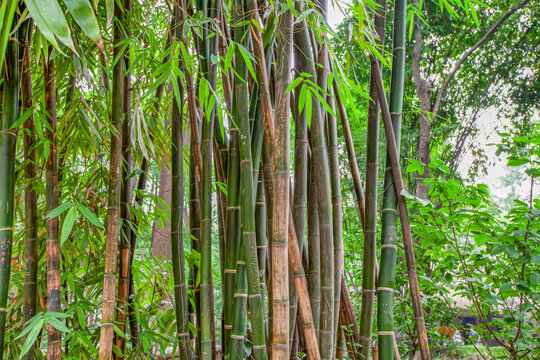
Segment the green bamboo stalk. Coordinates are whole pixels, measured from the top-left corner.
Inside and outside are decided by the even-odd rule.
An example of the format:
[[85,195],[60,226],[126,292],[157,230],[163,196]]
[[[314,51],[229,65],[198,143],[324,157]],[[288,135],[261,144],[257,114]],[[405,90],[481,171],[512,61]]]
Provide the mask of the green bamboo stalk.
[[[37,296],[37,278],[38,252],[39,248],[38,239],[38,222],[37,195],[33,182],[36,177],[36,156],[34,147],[35,141],[35,131],[33,114],[24,122],[24,132],[23,136],[25,167],[25,178],[29,183],[25,190],[25,230],[26,234],[25,251],[25,267],[23,319],[24,324],[36,314]],[[19,52],[22,57],[21,80],[21,113],[32,107],[33,102],[32,93],[32,78],[30,66],[30,41],[34,22],[30,19],[21,26],[19,39],[20,43]],[[23,360],[33,360],[35,356],[35,349],[33,345],[25,356],[24,354]],[[23,342],[27,339],[25,335]]]
[[[238,263],[235,281],[242,283],[246,280],[242,279],[247,275],[248,292],[251,318],[253,349],[253,358],[258,359],[267,359],[264,314],[264,308],[260,288],[259,267],[255,229],[255,191],[253,181],[253,171],[251,147],[251,129],[249,115],[247,76],[247,66],[238,45],[235,52],[235,71],[242,79],[235,79],[234,92],[233,121],[238,124],[239,132],[240,165],[241,187],[241,201],[242,209],[241,214],[242,240],[240,248],[244,250],[243,257],[246,264]],[[244,2],[240,0],[233,4],[233,21],[240,22],[244,20]],[[233,349],[243,349],[243,344],[239,344],[244,334],[240,332],[246,325],[237,327],[233,325],[233,344]],[[239,44],[243,39],[245,47],[247,40],[244,36],[245,28],[238,26],[234,28],[234,38]],[[234,315],[237,326],[244,319],[245,309],[235,305],[235,311]],[[238,297],[237,291],[237,303],[243,304],[246,300],[242,297]],[[233,359],[240,355],[241,351],[232,351]]]
[[[134,216],[133,223],[133,227],[129,229],[131,230],[130,239],[131,242],[130,247],[130,284],[128,301],[129,307],[129,320],[131,340],[133,346],[137,345],[139,341],[139,327],[133,302],[134,287],[134,283],[132,274],[134,255],[137,243],[137,233],[132,229],[137,229],[139,226],[139,220],[138,216]],[[147,159],[143,157],[140,168],[142,172],[139,176],[134,203],[136,208],[141,208],[143,200],[143,191],[145,190],[148,176],[149,166]]]
[[[387,151],[382,210],[381,229],[381,262],[377,287],[378,303],[378,327],[379,359],[394,360],[394,338],[393,289],[395,285],[395,278],[398,234],[397,229],[397,200],[391,168],[390,155]],[[393,54],[390,99],[390,105],[391,117],[397,149],[399,155],[404,86],[405,64],[406,8],[407,4],[406,0],[398,0],[395,2],[393,36]]]
[[310,301],[317,338],[319,338],[320,320],[320,307],[321,297],[320,288],[321,284],[320,273],[320,263],[321,259],[320,248],[320,238],[319,221],[317,205],[317,198],[313,160],[312,158],[310,168],[310,179],[308,203],[308,241],[309,263],[308,270],[309,268],[308,284]]
[[[374,308],[377,267],[376,246],[377,220],[378,183],[379,131],[379,107],[373,74],[371,74],[370,83],[370,95],[371,99],[369,103],[367,127],[366,174],[366,191],[365,206],[364,239],[363,274],[362,283],[362,299],[360,331],[360,343],[362,346],[360,353],[360,359],[368,359],[371,348],[371,336],[373,324],[373,312]],[[384,40],[386,0],[378,0],[377,3],[380,7],[375,10],[375,16],[374,23],[378,38],[375,43],[380,47]]]
[[[5,65],[1,70],[0,75],[3,80],[2,88],[3,93],[2,100],[0,132],[0,171],[1,175],[0,180],[0,222],[0,264],[0,353],[0,359],[3,359],[3,350],[5,333],[6,311],[9,287],[13,233],[14,209],[15,167],[16,148],[17,130],[10,128],[18,118],[19,112],[19,48],[16,40],[9,40],[5,54]],[[13,24],[17,23],[17,16],[14,17]]]
[[[57,137],[56,98],[54,61],[50,57],[53,47],[49,46],[49,57],[44,63],[45,104],[46,114],[46,119],[49,124],[46,133],[46,137],[50,145],[46,166],[47,214],[58,207],[59,199],[58,176]],[[48,217],[46,221],[47,235],[46,245],[47,261],[47,297],[48,301],[47,308],[47,312],[61,312],[61,281],[60,258],[59,217],[50,218]],[[48,342],[47,340],[47,353],[48,359],[55,359],[61,357],[62,349],[62,339],[61,332],[50,324],[47,327]]]
[[232,127],[230,129],[230,143],[228,164],[227,189],[227,205],[225,251],[226,255],[224,277],[225,288],[224,297],[224,333],[223,354],[230,354],[231,335],[233,322],[233,307],[235,288],[235,282],[237,255],[237,251],[240,238],[239,217],[240,219],[239,192],[239,177],[240,171],[239,167],[238,134],[238,129],[232,121]]
[[114,39],[113,57],[118,60],[113,69],[112,100],[110,144],[109,186],[108,207],[106,226],[106,240],[103,294],[102,323],[100,337],[99,360],[107,360],[112,358],[112,354],[114,327],[114,318],[116,287],[118,248],[119,226],[119,210],[121,190],[122,158],[122,134],[123,102],[124,68],[123,53],[120,44],[124,38],[121,25],[125,16],[120,6],[115,2],[114,11],[116,20],[113,25]]
[[[182,127],[183,119],[183,109],[178,107],[179,101],[173,101],[172,116],[171,160],[172,176],[171,232],[171,240],[174,286],[175,308],[177,331],[177,338],[179,343],[180,359],[187,360],[192,358],[189,329],[187,287],[186,289],[183,243],[183,228],[182,224],[184,203],[183,155]],[[183,99],[183,90],[180,78],[177,79],[180,90],[180,95]],[[178,26],[176,31],[181,31]]]
[[[317,195],[318,210],[320,233],[321,273],[321,305],[319,339],[319,347],[322,359],[331,359],[333,355],[334,331],[333,332],[334,318],[334,257],[323,254],[334,254],[332,212],[330,190],[330,172],[324,133],[324,123],[321,111],[321,104],[314,98],[311,124],[312,154],[315,166],[314,172]],[[295,43],[305,58],[312,79],[317,80],[317,76],[312,56],[312,45],[306,25],[303,20],[300,31],[295,32]],[[324,255],[324,261],[321,260]]]
[[244,345],[246,326],[246,312],[248,292],[248,288],[244,257],[244,245],[242,241],[240,241],[238,246],[237,257],[237,261],[235,281],[234,304],[233,310],[234,314],[231,333],[231,342],[229,351],[226,355],[227,359],[242,359],[246,358],[244,351]]
[[[189,228],[191,243],[191,252],[195,251],[200,254],[201,249],[200,238],[201,225],[200,224],[200,209],[198,185],[196,174],[194,147],[195,142],[191,138],[189,171]],[[195,303],[196,319],[196,334],[195,357],[196,359],[200,358],[201,342],[201,326],[200,321],[201,317],[200,294],[200,284],[196,284],[193,290]],[[197,280],[200,264],[194,264],[192,269],[193,273],[193,278]]]
[[[337,342],[337,338],[340,331],[338,328],[341,281],[343,275],[344,269],[343,238],[342,234],[343,230],[343,212],[341,191],[340,170],[338,147],[337,124],[336,118],[332,113],[327,114],[328,137],[329,147],[328,146],[330,169],[333,217],[334,253],[334,263],[335,267],[334,274],[334,325],[335,337],[334,344],[341,345]],[[328,104],[335,114],[335,106],[334,95],[328,97]]]
[[259,177],[258,181],[257,190],[255,214],[257,247],[258,251],[260,285],[262,297],[262,301],[264,301],[265,291],[266,265],[267,252],[266,209],[265,196],[264,198],[263,178],[262,173],[259,173]]
[[290,9],[278,16],[278,30],[276,60],[275,107],[275,124],[273,144],[274,188],[273,202],[272,261],[273,328],[272,339],[272,359],[278,359],[282,360],[289,357],[289,307],[288,254],[289,208],[289,201],[290,181],[289,177],[290,127],[290,97],[286,90],[290,83],[290,62],[292,46],[292,10]]
[[[431,359],[422,306],[422,297],[420,293],[415,260],[414,249],[406,202],[403,196],[401,196],[402,192],[406,190],[403,180],[399,160],[397,143],[390,113],[387,102],[381,73],[379,67],[371,65],[372,70],[375,75],[375,81],[377,88],[377,92],[380,104],[387,141],[387,146],[397,200],[404,246],[408,277],[413,310],[415,318],[415,326],[418,337],[419,345],[422,359]],[[370,55],[373,64],[376,62],[375,55]],[[393,335],[392,331],[389,335]],[[384,333],[380,335],[388,335]]]

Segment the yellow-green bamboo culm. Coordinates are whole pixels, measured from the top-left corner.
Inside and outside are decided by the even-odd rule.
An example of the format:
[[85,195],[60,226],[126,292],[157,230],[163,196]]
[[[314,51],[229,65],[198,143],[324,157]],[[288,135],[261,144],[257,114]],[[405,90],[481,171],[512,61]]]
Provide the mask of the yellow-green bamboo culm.
[[[373,323],[373,316],[375,296],[377,266],[376,249],[378,185],[379,129],[379,106],[373,74],[371,74],[369,91],[370,97],[368,112],[367,131],[366,171],[364,238],[364,246],[362,274],[362,292],[360,334],[360,343],[362,347],[360,353],[360,359],[368,359],[371,348],[371,338]],[[375,10],[375,26],[377,37],[376,42],[380,47],[384,41],[385,11],[385,0],[376,1],[379,6]],[[380,67],[379,63],[374,65]]]
[[[387,152],[383,192],[381,227],[381,258],[379,275],[377,287],[378,307],[378,329],[379,359],[384,360],[394,360],[394,330],[393,295],[395,280],[398,235],[397,230],[397,201],[393,177],[390,164],[390,156]],[[400,148],[402,109],[403,105],[405,66],[406,7],[406,0],[396,0],[394,12],[392,73],[390,87],[390,101],[389,105],[397,148],[398,152]]]

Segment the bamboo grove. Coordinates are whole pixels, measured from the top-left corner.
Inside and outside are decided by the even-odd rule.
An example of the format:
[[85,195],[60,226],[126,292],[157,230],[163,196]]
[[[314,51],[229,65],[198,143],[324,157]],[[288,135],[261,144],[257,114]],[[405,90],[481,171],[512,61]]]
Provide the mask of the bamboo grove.
[[[16,232],[24,233],[24,276],[24,324],[22,352],[24,359],[57,359],[67,355],[78,343],[65,324],[80,326],[91,313],[99,330],[74,358],[119,359],[150,355],[137,306],[136,250],[143,213],[156,200],[143,198],[151,167],[171,166],[171,198],[168,211],[171,262],[170,273],[162,274],[173,282],[171,299],[172,315],[170,345],[181,359],[297,359],[368,359],[376,335],[381,359],[399,359],[393,325],[393,293],[398,245],[404,243],[413,307],[422,359],[430,359],[418,281],[399,158],[405,64],[406,0],[379,0],[368,8],[359,7],[363,20],[355,24],[357,40],[370,54],[371,77],[367,143],[367,174],[364,182],[360,176],[342,91],[349,85],[333,55],[326,19],[329,1],[179,0],[173,2],[57,0],[4,0],[0,8],[2,16],[0,174],[0,347],[8,349],[6,330],[14,314],[7,314],[12,252]],[[355,186],[359,221],[365,231],[361,314],[355,314],[344,275],[343,234],[340,171],[350,171]],[[73,254],[91,259],[95,289],[80,289],[67,274],[67,263],[79,264]],[[63,188],[81,168],[91,177],[81,202],[68,196]],[[78,321],[71,320],[70,300],[98,290],[99,302],[77,308]],[[150,32],[151,20],[142,29],[134,19],[155,17],[168,26],[164,31]],[[380,113],[386,137],[386,163],[378,164]],[[84,231],[97,240],[92,249],[80,251],[74,243]],[[378,200],[382,193],[382,244],[377,244]],[[156,59],[142,60],[135,55],[155,45]],[[75,113],[84,113],[86,135],[76,129]],[[383,84],[382,71],[392,72],[388,98]],[[385,55],[382,49],[385,38],[392,38],[394,53]],[[385,167],[384,189],[378,189],[378,167]],[[393,14],[393,33],[385,37],[385,21]],[[25,224],[14,227],[19,207]],[[349,163],[340,163],[339,151],[347,151]],[[338,143],[338,131],[345,135],[345,144]],[[19,355],[6,349],[4,359]],[[24,183],[24,197],[14,193]],[[106,190],[102,197],[96,195],[98,185]],[[378,329],[372,332],[375,313]],[[151,63],[155,71],[144,71]],[[383,251],[378,261],[377,246]],[[45,294],[39,284],[45,282]]]

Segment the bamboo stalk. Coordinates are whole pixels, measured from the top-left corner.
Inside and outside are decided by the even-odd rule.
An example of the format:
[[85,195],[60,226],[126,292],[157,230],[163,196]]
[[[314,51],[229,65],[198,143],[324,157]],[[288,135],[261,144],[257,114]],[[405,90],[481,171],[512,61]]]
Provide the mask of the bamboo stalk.
[[[300,315],[302,319],[303,331],[305,338],[308,357],[311,360],[320,360],[321,358],[317,340],[315,327],[313,321],[313,316],[311,311],[309,293],[306,279],[302,263],[300,251],[294,228],[294,223],[289,220],[288,245],[288,249],[290,256],[289,261],[293,271],[296,291],[298,295],[298,299],[300,311]],[[290,213],[290,217],[292,218],[292,213]]]
[[[397,201],[394,181],[390,167],[391,162],[389,153],[387,153],[382,209],[381,252],[381,263],[378,282],[378,319],[379,329],[378,338],[380,359],[389,360],[394,359],[395,355],[399,355],[395,346],[393,304],[393,290],[395,283],[395,278],[398,236],[397,231]],[[390,100],[390,104],[392,125],[395,130],[394,139],[396,143],[397,154],[399,157],[401,125],[404,86],[405,60],[406,10],[406,0],[399,0],[395,2],[393,40],[393,55]]]
[[[58,174],[57,141],[56,94],[54,61],[50,57],[52,50],[52,46],[49,47],[49,58],[44,63],[44,74],[46,119],[49,124],[46,133],[46,137],[50,145],[46,166],[47,214],[57,208],[59,203]],[[47,312],[61,312],[61,281],[60,258],[59,223],[59,217],[50,218],[48,217],[46,221],[47,233],[46,248],[47,258],[47,297],[48,301],[47,308]],[[62,351],[62,336],[60,331],[48,323],[47,328],[48,341],[47,344],[47,358],[53,360],[61,357]]]
[[[121,355],[125,347],[126,337],[119,334],[125,334],[128,308],[127,303],[129,292],[130,283],[129,278],[130,276],[131,232],[129,224],[131,220],[130,216],[129,207],[131,191],[127,177],[131,172],[132,162],[131,141],[130,137],[131,133],[131,83],[130,60],[128,56],[123,56],[124,66],[122,110],[123,114],[122,125],[122,173],[120,203],[120,217],[122,220],[122,227],[120,231],[119,244],[119,265],[118,294],[116,314],[116,323],[120,332],[115,333],[115,343]],[[132,5],[131,0],[123,0],[123,6],[127,16],[131,14],[132,10]],[[125,21],[127,35],[129,38],[130,30],[130,20]],[[114,354],[115,359],[120,359],[124,356]],[[125,51],[129,51],[128,47]]]
[[[245,81],[236,78],[234,89],[235,108],[234,121],[238,122],[239,132],[240,165],[241,185],[241,206],[242,246],[244,250],[245,270],[246,270],[253,342],[253,356],[255,360],[267,359],[264,313],[263,303],[260,288],[259,267],[255,229],[255,195],[253,181],[253,171],[251,147],[251,128],[249,123],[248,106],[247,68],[239,47],[236,47],[235,58],[235,68],[238,75],[243,77]],[[233,9],[233,20],[240,22],[244,20],[243,1],[237,0]],[[234,30],[234,35],[237,42],[243,38],[244,28],[237,26]],[[243,280],[238,278],[242,276],[238,272],[238,266],[236,281]],[[235,317],[244,315],[235,313]],[[236,336],[241,334],[232,334]]]
[[[25,249],[25,267],[23,319],[24,324],[36,314],[37,296],[37,272],[39,243],[38,240],[38,221],[37,194],[33,182],[36,177],[36,155],[34,147],[35,141],[35,131],[33,114],[24,122],[23,144],[24,142],[25,176],[29,183],[25,190],[25,230],[26,234]],[[30,42],[33,26],[33,21],[29,20],[22,25],[19,38],[21,42],[19,50],[22,57],[21,80],[21,113],[31,108],[33,103],[32,92],[32,76],[30,66]],[[35,349],[33,345],[25,356],[24,354],[23,360],[33,360],[35,356]],[[26,335],[22,342],[26,341]]]
[[390,114],[384,90],[384,86],[380,70],[376,65],[376,60],[374,55],[370,55],[372,62],[372,70],[375,75],[375,81],[383,118],[384,127],[387,139],[387,144],[395,190],[397,198],[406,259],[408,276],[416,327],[422,359],[430,359],[430,351],[424,319],[418,282],[410,224],[405,200],[401,193],[406,190],[401,172],[397,144]]
[[310,303],[312,311],[317,338],[319,337],[320,321],[320,305],[321,299],[320,288],[321,284],[320,275],[320,263],[321,259],[320,248],[320,238],[319,221],[317,205],[317,195],[316,191],[313,158],[311,161],[309,193],[308,202],[308,229],[309,275],[308,279]]
[[[377,269],[376,245],[377,221],[378,184],[379,130],[379,107],[373,73],[371,74],[369,91],[371,100],[369,102],[367,128],[366,173],[366,188],[364,234],[364,246],[363,269],[360,335],[360,342],[362,346],[360,353],[360,359],[368,359],[371,348],[371,336],[373,324],[373,317]],[[384,43],[386,0],[377,0],[379,7],[374,10],[375,14],[374,24],[377,36],[376,44],[381,47]],[[380,69],[380,63],[376,64]]]
[[[130,237],[131,244],[130,245],[130,271],[129,280],[130,284],[128,301],[129,313],[128,313],[132,345],[135,346],[139,343],[139,326],[138,324],[132,297],[135,291],[132,271],[133,267],[134,255],[137,243],[137,233],[133,229],[137,229],[139,226],[139,220],[136,215],[133,219],[133,228],[130,229],[131,232]],[[143,199],[143,191],[145,190],[147,181],[147,174],[149,170],[149,165],[147,159],[143,158],[140,166],[141,172],[138,179],[137,190],[135,197],[134,204],[135,207],[141,208]]]
[[[295,99],[291,102],[293,117],[295,121],[294,165],[293,208],[293,217],[295,230],[301,252],[305,242],[305,231],[304,233],[307,205],[308,165],[308,136],[307,115],[305,110],[298,114],[298,102],[300,91],[300,87],[295,88]],[[294,287],[290,285],[290,314],[289,335],[292,342],[295,332],[297,313],[297,295]],[[296,72],[300,74],[306,71],[305,62],[301,60],[304,58],[299,52],[296,46],[294,50],[295,66]],[[289,272],[289,283],[294,282],[294,277],[291,269]],[[291,342],[290,346],[291,358],[296,355]]]
[[[319,338],[319,347],[322,359],[332,359],[333,353],[334,333],[333,329],[334,321],[334,256],[328,257],[323,254],[334,254],[332,214],[330,188],[330,173],[324,133],[324,124],[321,112],[321,105],[315,98],[314,100],[311,124],[312,151],[315,167],[314,172],[317,195],[320,235],[320,247],[321,257],[325,256],[324,261],[321,260],[321,308]],[[317,77],[313,60],[310,56],[312,52],[311,43],[305,21],[303,21],[300,30],[295,32],[295,43],[303,54],[309,70],[308,72],[315,81]]]
[[109,186],[108,207],[106,226],[106,240],[103,297],[102,314],[102,321],[100,337],[99,360],[107,360],[112,358],[112,354],[114,327],[114,317],[117,269],[119,226],[119,210],[121,190],[122,158],[122,134],[123,100],[124,70],[123,53],[119,45],[124,39],[121,27],[124,17],[121,7],[115,2],[114,14],[120,24],[113,23],[114,41],[114,58],[118,60],[113,69],[112,100],[110,144]]
[[[344,270],[343,237],[343,212],[341,190],[340,169],[338,147],[337,124],[335,116],[330,113],[327,114],[328,120],[328,137],[329,145],[328,150],[330,169],[331,184],[333,225],[334,247],[334,263],[335,267],[334,274],[334,326],[335,335],[334,345],[340,346],[337,339],[340,329],[338,328],[341,280]],[[335,112],[335,106],[334,95],[328,97],[328,103],[331,109]]]
[[[19,109],[19,49],[16,40],[9,40],[5,51],[5,68],[3,62],[1,68],[0,75],[3,79],[0,137],[0,179],[0,204],[2,204],[0,212],[0,254],[0,350],[3,349],[5,334],[6,312],[9,288],[13,234],[14,210],[15,166],[17,132],[16,129],[10,129],[13,123],[18,119]],[[17,24],[17,16],[14,17],[13,25]],[[0,359],[3,359],[3,351],[1,351]]]
[[365,214],[365,198],[362,186],[360,173],[358,168],[351,131],[345,107],[343,103],[339,92],[337,80],[335,79],[333,83],[334,95],[336,98],[337,107],[339,112],[347,152],[348,156],[348,160],[355,190],[360,221],[364,228]]
[[[183,109],[178,107],[179,101],[173,101],[172,118],[171,157],[172,179],[171,230],[171,242],[173,269],[175,308],[177,332],[177,337],[179,344],[180,359],[185,360],[192,360],[189,327],[187,287],[185,276],[183,234],[183,230],[184,188],[183,163],[183,144],[182,135]],[[178,78],[178,85],[180,89],[180,95],[183,99],[183,88],[180,79]],[[181,31],[178,26],[176,31]]]
[[272,359],[286,359],[289,355],[289,335],[288,250],[287,245],[289,226],[289,196],[290,186],[289,171],[290,131],[290,97],[286,91],[290,83],[290,66],[292,30],[292,11],[289,9],[278,16],[278,25],[275,96],[275,135],[273,141],[267,136],[269,144],[273,144],[274,189],[273,202],[272,259],[273,332],[272,337]]
[[[191,252],[195,251],[200,254],[201,249],[200,238],[201,225],[200,224],[200,209],[198,185],[196,174],[194,147],[194,142],[192,137],[191,141],[190,152],[189,175],[189,227],[191,243]],[[196,359],[200,358],[201,342],[201,326],[200,321],[201,317],[200,294],[200,284],[195,284],[193,291],[194,295],[196,316],[196,331],[195,354]],[[200,266],[195,264],[192,269],[193,273],[193,278],[197,279]]]
[[228,188],[227,201],[225,251],[226,255],[224,277],[225,288],[224,299],[224,318],[225,323],[224,328],[225,336],[224,334],[223,351],[224,354],[229,354],[233,321],[233,309],[237,255],[237,250],[239,242],[240,231],[239,226],[240,211],[239,202],[239,175],[240,171],[239,164],[238,137],[238,129],[233,122],[230,131],[231,136],[229,152],[227,184]]

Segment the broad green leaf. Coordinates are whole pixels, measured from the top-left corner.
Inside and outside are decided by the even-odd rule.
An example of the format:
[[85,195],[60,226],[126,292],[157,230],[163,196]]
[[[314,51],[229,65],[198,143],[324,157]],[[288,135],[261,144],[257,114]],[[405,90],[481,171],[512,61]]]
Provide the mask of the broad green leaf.
[[85,330],[87,325],[86,320],[84,309],[83,309],[80,307],[77,308],[77,313],[79,324],[83,330]]
[[0,6],[0,23],[2,27],[0,34],[0,64],[4,64],[4,57],[8,42],[10,33],[11,32],[13,19],[17,8],[18,1],[14,0],[3,0]]
[[53,316],[47,316],[48,315],[47,313],[46,318],[47,323],[55,328],[60,331],[65,333],[69,333],[70,331],[60,320]]
[[86,35],[98,45],[99,49],[103,52],[104,51],[103,44],[101,38],[100,28],[97,20],[95,16],[93,8],[88,0],[64,0],[64,3],[67,7],[71,15]]
[[73,42],[68,24],[65,18],[64,13],[57,0],[24,0],[32,17],[36,23],[43,35],[56,47],[59,52],[61,51],[53,37],[55,36],[75,53],[77,53]]
[[67,240],[73,228],[75,221],[76,216],[76,212],[74,207],[71,207],[66,216],[64,219],[61,231],[61,237],[60,242],[62,246],[66,239]]
[[20,359],[28,352],[33,345],[42,329],[43,325],[44,325],[45,321],[44,319],[41,319],[32,327],[29,333],[21,350]]
[[73,205],[74,204],[68,201],[60,205],[47,214],[46,218],[53,218],[60,215],[61,214]]
[[87,220],[91,222],[94,225],[100,228],[104,228],[104,226],[100,219],[89,209],[85,206],[79,203],[75,204],[75,205]]

